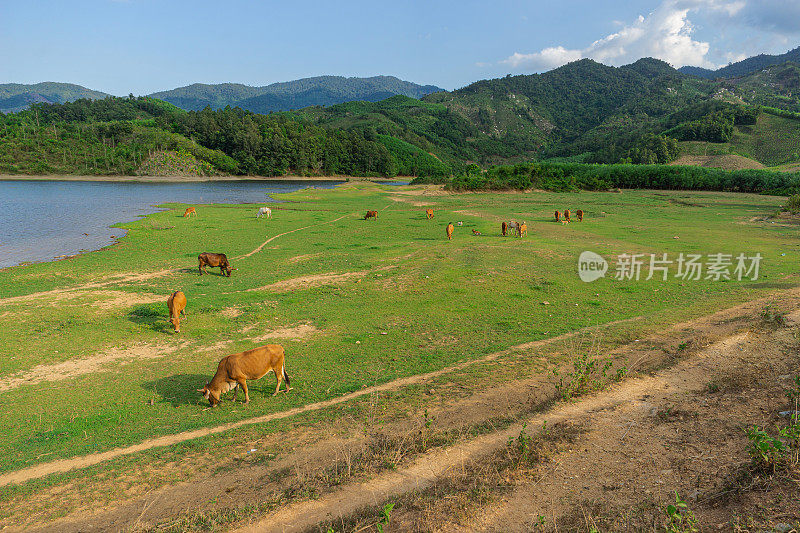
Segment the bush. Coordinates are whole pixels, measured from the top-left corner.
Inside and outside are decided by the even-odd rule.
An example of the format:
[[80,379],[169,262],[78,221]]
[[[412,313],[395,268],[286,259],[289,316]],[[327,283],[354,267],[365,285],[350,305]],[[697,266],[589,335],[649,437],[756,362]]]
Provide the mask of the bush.
[[800,213],[800,194],[796,194],[791,196],[788,201],[785,207],[790,213],[795,214]]

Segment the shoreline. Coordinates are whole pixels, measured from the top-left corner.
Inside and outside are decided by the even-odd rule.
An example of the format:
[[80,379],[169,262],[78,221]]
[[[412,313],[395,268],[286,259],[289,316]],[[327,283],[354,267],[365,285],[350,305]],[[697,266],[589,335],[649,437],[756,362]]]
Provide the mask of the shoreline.
[[122,176],[86,175],[0,175],[0,181],[78,181],[160,183],[228,182],[241,181],[286,182],[328,182],[369,181],[379,183],[391,183],[411,181],[412,177],[403,177],[399,176],[394,178],[334,176],[285,176],[275,177],[253,176]]

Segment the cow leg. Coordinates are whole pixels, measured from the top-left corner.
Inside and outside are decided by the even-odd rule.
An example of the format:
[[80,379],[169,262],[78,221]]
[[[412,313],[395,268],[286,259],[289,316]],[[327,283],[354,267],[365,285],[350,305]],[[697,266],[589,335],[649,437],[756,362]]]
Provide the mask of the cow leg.
[[245,404],[248,404],[250,400],[249,399],[249,393],[245,378],[240,379],[242,380],[237,380],[239,386],[244,390],[245,396]]
[[282,372],[280,373],[279,374],[276,370],[275,372],[277,381],[275,392],[273,393],[273,397],[274,396],[278,394],[280,390],[280,386],[283,380]]

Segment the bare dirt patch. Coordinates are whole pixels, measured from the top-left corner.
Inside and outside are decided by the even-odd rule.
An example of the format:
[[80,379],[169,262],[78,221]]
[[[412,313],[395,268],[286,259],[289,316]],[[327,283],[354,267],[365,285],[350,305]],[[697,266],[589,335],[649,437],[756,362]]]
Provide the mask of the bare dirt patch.
[[98,308],[104,310],[112,310],[140,305],[163,302],[166,307],[167,296],[148,293],[132,293],[121,291],[107,290],[101,291],[93,291],[88,294],[96,300],[91,303],[92,307]]
[[742,156],[730,154],[718,155],[698,156],[684,155],[669,164],[671,165],[698,166],[712,168],[719,168],[727,170],[762,169],[766,167],[763,164],[755,160]]
[[319,331],[317,328],[310,324],[306,323],[290,327],[281,328],[274,330],[268,331],[259,336],[253,337],[251,339],[256,342],[263,342],[268,340],[279,339],[301,340]]
[[237,307],[226,307],[220,311],[220,314],[228,318],[235,318],[241,315],[242,311]]
[[305,289],[325,285],[341,283],[356,278],[362,278],[370,272],[368,271],[355,271],[357,272],[339,273],[329,273],[304,276],[276,282],[271,284],[256,288],[246,289],[250,291],[286,292],[299,289]]
[[321,257],[324,255],[322,252],[317,252],[319,253],[304,254],[292,257],[293,258],[288,259],[288,262],[294,264],[307,261]]
[[27,371],[13,375],[4,377],[0,382],[0,392],[8,391],[23,385],[32,385],[44,382],[60,381],[96,372],[111,363],[123,363],[127,360],[132,361],[142,359],[154,359],[168,356],[179,349],[181,345],[148,345],[142,344],[124,348],[112,348],[88,358],[78,359],[52,364],[38,365]]

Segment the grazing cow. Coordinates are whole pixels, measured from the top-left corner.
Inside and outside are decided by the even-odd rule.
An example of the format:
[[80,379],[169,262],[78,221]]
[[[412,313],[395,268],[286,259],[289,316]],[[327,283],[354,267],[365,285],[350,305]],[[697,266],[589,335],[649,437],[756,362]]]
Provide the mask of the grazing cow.
[[582,222],[584,214],[582,210],[580,209],[579,208],[576,212],[576,215],[579,222]]
[[203,252],[198,257],[200,275],[208,272],[204,269],[208,266],[213,267],[219,267],[223,276],[227,275],[229,278],[231,275],[231,270],[237,270],[231,267],[225,254]]
[[481,232],[478,231],[474,229],[472,230],[472,234],[478,236],[482,235]]
[[527,226],[524,220],[521,226],[519,226],[519,235],[517,236],[522,237],[523,235],[527,235]]
[[378,211],[372,210],[368,210],[365,215],[364,220],[371,219],[369,218],[374,218],[376,221],[378,217]]
[[507,236],[507,231],[508,227],[507,222],[503,221],[501,227],[502,236]]
[[175,333],[180,333],[180,316],[182,313],[186,317],[185,309],[187,302],[184,292],[176,291],[169,296],[167,303],[170,315],[170,322],[173,324]]
[[448,240],[451,240],[453,235],[454,227],[452,222],[450,222],[446,228],[446,232]]
[[197,215],[195,208],[196,207],[190,207],[186,209],[183,216],[184,218],[187,217],[191,216],[193,213],[196,217]]
[[268,207],[260,207],[258,211],[256,219],[257,218],[261,218],[259,217],[266,216],[267,218],[271,218],[271,209]]
[[555,211],[555,221],[558,222],[560,221],[561,215],[559,211]]
[[568,209],[564,211],[564,219],[565,219],[567,223],[571,222],[571,216],[570,209],[569,211]]
[[245,395],[245,403],[249,403],[249,395],[246,380],[254,380],[262,377],[272,370],[276,374],[277,384],[273,397],[279,393],[281,383],[285,380],[286,386],[285,392],[291,390],[289,377],[285,369],[285,352],[281,345],[269,344],[264,346],[224,357],[219,363],[216,373],[210,382],[202,389],[197,389],[209,402],[212,408],[221,402],[221,396],[232,389],[234,390],[234,403],[236,400],[237,388],[243,388]]
[[512,221],[512,233],[515,234],[519,237],[521,236],[521,227],[520,223],[516,221]]
[[427,209],[426,210],[426,215],[427,219],[431,219],[434,217],[434,213],[433,209],[429,208]]

